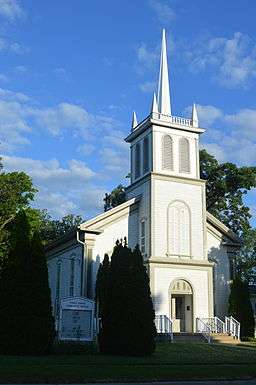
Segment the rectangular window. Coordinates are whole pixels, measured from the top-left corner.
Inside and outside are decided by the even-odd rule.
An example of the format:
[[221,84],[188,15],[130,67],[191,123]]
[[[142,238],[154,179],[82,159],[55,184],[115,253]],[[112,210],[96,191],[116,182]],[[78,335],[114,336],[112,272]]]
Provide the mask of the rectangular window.
[[55,302],[54,313],[55,311],[55,318],[57,319],[59,315],[59,311],[60,295],[61,277],[61,262],[58,262],[57,265],[57,270],[56,285]]
[[145,224],[145,220],[144,220],[142,221],[141,222],[141,227],[140,242],[140,246],[142,255],[144,255],[146,251],[146,237]]
[[73,297],[74,295],[74,275],[75,265],[75,261],[73,257],[70,262],[70,282],[69,293],[70,297]]

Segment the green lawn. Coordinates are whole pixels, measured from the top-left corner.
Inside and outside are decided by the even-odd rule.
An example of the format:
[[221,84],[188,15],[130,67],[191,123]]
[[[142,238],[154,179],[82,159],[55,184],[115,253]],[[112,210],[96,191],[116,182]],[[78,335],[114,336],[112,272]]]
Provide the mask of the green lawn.
[[22,357],[0,356],[0,382],[9,382],[58,383],[100,381],[116,381],[121,380],[125,381],[148,380],[194,379],[213,379],[220,378],[231,379],[256,377],[256,349],[242,346],[238,347],[201,343],[176,343],[172,344],[158,344],[156,352],[150,357],[124,357],[93,355],[51,355],[44,357]]

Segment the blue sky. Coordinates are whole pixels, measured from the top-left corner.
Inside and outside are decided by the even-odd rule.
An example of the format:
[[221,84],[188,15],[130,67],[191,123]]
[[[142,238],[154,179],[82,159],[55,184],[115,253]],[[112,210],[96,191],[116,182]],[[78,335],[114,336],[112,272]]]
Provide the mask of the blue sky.
[[[129,171],[129,148],[122,140],[130,130],[132,110],[136,110],[138,119],[142,120],[148,115],[153,92],[158,75],[161,29],[166,27],[173,115],[189,115],[192,102],[197,102],[201,126],[207,129],[201,138],[202,146],[212,153],[221,161],[231,161],[241,165],[256,165],[256,28],[255,23],[256,3],[251,0],[222,1],[140,0],[96,0],[92,1],[80,0],[0,0],[0,148],[6,170],[23,170],[30,174],[39,190],[35,203],[36,207],[47,208],[52,215],[60,217],[68,213],[79,213],[86,219],[103,209],[102,199],[104,192],[109,191],[120,182],[127,183],[125,177]],[[256,191],[247,196],[253,215],[256,211]]]

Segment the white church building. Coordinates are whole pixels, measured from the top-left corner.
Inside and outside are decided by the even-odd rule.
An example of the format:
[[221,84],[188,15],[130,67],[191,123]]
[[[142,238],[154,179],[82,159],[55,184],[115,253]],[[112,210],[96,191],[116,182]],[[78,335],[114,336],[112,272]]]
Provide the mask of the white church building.
[[232,262],[241,245],[239,240],[233,232],[206,210],[206,197],[205,180],[200,179],[199,158],[199,137],[205,130],[200,127],[195,104],[193,105],[191,118],[183,118],[172,115],[168,71],[165,32],[163,31],[158,89],[157,97],[154,95],[150,114],[140,123],[133,113],[132,130],[124,140],[130,145],[131,183],[126,189],[126,202],[81,224],[78,229],[57,240],[47,247],[49,277],[54,315],[58,320],[59,304],[62,299],[73,297],[85,297],[94,300],[96,275],[100,263],[103,259],[105,253],[111,254],[117,239],[127,237],[129,246],[133,248],[139,243],[149,275],[151,291],[156,315],[162,315],[172,322],[173,332],[197,332],[197,320],[219,319],[224,321],[228,313],[228,300],[232,275]]

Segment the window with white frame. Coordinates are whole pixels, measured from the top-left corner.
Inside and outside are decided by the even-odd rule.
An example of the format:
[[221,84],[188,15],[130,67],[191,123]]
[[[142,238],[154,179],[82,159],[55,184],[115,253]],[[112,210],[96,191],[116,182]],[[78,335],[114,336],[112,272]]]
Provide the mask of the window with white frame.
[[188,139],[183,137],[183,138],[180,139],[179,144],[179,168],[180,172],[185,173],[190,173],[190,148],[189,141]]
[[162,139],[162,168],[168,170],[173,170],[173,141],[170,135],[164,135]]
[[191,233],[190,224],[190,213],[189,209],[186,204],[180,201],[175,201],[169,205],[167,215],[168,219],[167,224],[168,230],[168,252],[170,255],[185,256],[190,256],[191,252],[190,247],[190,231]]
[[75,272],[75,259],[73,258],[71,258],[70,263],[70,279],[69,292],[69,296],[72,297],[74,296],[74,288],[75,274],[74,276]]
[[146,221],[143,219],[140,224],[140,247],[142,255],[145,255],[146,251]]
[[143,173],[147,173],[149,170],[149,141],[148,137],[145,137],[143,141]]
[[139,178],[141,174],[141,169],[140,171],[141,165],[141,161],[140,157],[141,159],[140,143],[137,143],[135,147],[135,179]]

